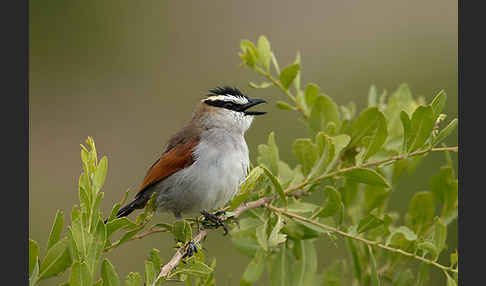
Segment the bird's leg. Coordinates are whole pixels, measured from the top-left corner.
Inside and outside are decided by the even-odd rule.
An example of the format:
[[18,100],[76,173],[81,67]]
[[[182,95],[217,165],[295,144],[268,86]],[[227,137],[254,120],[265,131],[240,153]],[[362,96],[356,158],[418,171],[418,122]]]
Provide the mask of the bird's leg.
[[221,226],[224,230],[224,235],[227,235],[228,231],[228,229],[219,216],[223,215],[226,213],[224,211],[220,211],[213,214],[212,214],[205,210],[202,210],[201,213],[204,216],[203,221],[203,225],[205,225],[209,227],[213,227],[217,228]]

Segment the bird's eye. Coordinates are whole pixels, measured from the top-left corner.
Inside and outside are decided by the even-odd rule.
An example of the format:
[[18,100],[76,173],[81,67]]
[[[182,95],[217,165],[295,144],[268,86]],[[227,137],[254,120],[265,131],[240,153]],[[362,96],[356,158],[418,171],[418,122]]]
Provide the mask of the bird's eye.
[[232,109],[234,105],[232,102],[225,102],[224,107],[230,109]]

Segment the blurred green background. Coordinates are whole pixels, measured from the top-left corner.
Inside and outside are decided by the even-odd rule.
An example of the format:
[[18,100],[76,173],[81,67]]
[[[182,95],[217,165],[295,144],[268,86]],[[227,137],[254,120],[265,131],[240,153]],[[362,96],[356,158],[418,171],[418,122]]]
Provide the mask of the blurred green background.
[[[422,95],[429,102],[441,88],[449,94],[446,108],[447,122],[457,116],[458,72],[458,56],[457,1],[450,0],[408,1],[96,1],[30,1],[30,214],[29,235],[44,247],[57,208],[63,210],[68,221],[71,208],[77,201],[77,182],[81,171],[80,146],[88,136],[93,136],[99,153],[108,156],[109,166],[102,204],[103,213],[108,213],[113,203],[120,200],[125,190],[130,188],[132,197],[148,168],[164,149],[165,141],[189,120],[195,103],[207,93],[207,89],[222,85],[238,86],[250,96],[264,98],[271,103],[284,98],[277,89],[253,90],[247,87],[248,81],[262,81],[252,71],[239,67],[239,43],[242,38],[256,41],[260,34],[267,35],[281,67],[293,62],[297,51],[301,52],[303,64],[302,83],[315,82],[340,105],[354,100],[360,109],[365,106],[370,84],[392,93],[402,81],[408,83],[414,95]],[[252,159],[255,163],[257,145],[266,141],[269,132],[275,130],[282,158],[294,164],[291,146],[294,138],[308,135],[293,113],[276,109],[274,103],[263,107],[269,114],[258,118],[246,135]],[[128,243],[108,255],[122,278],[130,271],[143,271],[143,262],[151,248],[158,248],[166,262],[173,251],[174,243],[168,235],[161,234]],[[208,256],[217,258],[216,285],[237,285],[249,259],[236,251],[228,238],[218,231],[210,234],[204,247]],[[428,179],[444,161],[443,154],[431,154],[412,177],[394,190],[390,206],[399,211],[406,210],[411,194],[428,188]],[[343,256],[346,247],[323,238],[318,241],[319,270],[328,265],[334,258]],[[457,247],[457,223],[453,224],[448,237],[449,246]],[[434,271],[430,285],[443,285],[443,277]],[[58,285],[66,276],[43,281],[40,285]],[[457,131],[446,143],[457,144]],[[157,219],[172,219],[164,214]]]

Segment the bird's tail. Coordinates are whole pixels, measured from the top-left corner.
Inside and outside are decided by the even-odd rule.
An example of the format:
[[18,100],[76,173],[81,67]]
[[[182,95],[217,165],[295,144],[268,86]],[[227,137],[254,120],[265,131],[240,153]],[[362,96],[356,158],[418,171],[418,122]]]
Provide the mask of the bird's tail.
[[129,215],[131,213],[136,209],[139,209],[144,208],[148,200],[142,196],[138,198],[137,198],[131,202],[120,209],[117,213],[116,218],[124,217]]

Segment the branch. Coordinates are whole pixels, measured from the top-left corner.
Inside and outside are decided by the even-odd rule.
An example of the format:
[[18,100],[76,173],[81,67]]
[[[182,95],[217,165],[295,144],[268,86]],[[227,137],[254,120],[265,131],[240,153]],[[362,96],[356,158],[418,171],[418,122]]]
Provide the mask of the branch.
[[[184,254],[185,249],[180,247],[168,263],[162,266],[159,274],[157,278],[152,285],[155,286],[158,281],[163,278],[167,278],[170,273],[180,262]],[[232,218],[238,218],[242,214],[248,210],[251,209],[260,207],[272,201],[274,197],[264,197],[257,200],[242,205],[234,210]],[[211,229],[201,229],[193,239],[194,243],[200,243],[206,236]],[[224,221],[229,218],[224,217],[220,219]]]
[[[272,194],[272,196],[263,197],[257,200],[248,203],[244,203],[234,210],[232,218],[237,218],[242,214],[248,210],[264,206],[292,217],[304,220],[317,225],[323,228],[349,238],[355,239],[393,252],[400,253],[406,256],[412,257],[445,270],[456,272],[458,270],[444,266],[435,262],[413,254],[372,241],[346,233],[332,227],[318,223],[304,217],[299,216],[274,207],[268,204],[279,197]],[[409,154],[390,157],[390,158],[378,161],[365,163],[358,166],[354,166],[335,171],[304,182],[295,186],[289,187],[284,191],[286,195],[299,197],[307,193],[302,190],[299,192],[293,192],[315,182],[358,168],[376,166],[390,161],[406,159],[406,158],[432,152],[449,151],[453,151],[457,152],[458,146],[455,147],[433,148],[431,149],[416,151]],[[169,262],[161,267],[161,271],[158,276],[153,285],[156,285],[157,281],[163,278],[167,278],[170,273],[180,262],[185,250],[184,248],[180,248],[174,255]],[[194,242],[198,243],[205,238],[210,229],[201,229],[194,238]],[[229,218],[224,216],[221,220],[225,221]]]
[[346,232],[340,230],[334,227],[323,224],[311,219],[295,214],[289,212],[283,209],[275,207],[268,204],[265,206],[269,209],[287,216],[304,221],[340,235],[352,239],[357,240],[371,246],[375,246],[386,250],[392,252],[396,253],[416,259],[439,268],[443,270],[449,271],[457,273],[459,271],[451,267],[448,267],[431,260],[425,258],[405,251],[401,249],[391,247],[383,244],[376,241],[369,240],[362,237],[350,234]]
[[458,146],[453,147],[433,148],[429,149],[416,151],[408,154],[393,156],[382,160],[370,162],[341,169],[330,173],[324,174],[313,179],[304,181],[300,184],[290,187],[285,190],[285,194],[288,194],[304,187],[310,184],[312,184],[322,180],[328,178],[350,171],[354,169],[381,165],[381,164],[393,161],[406,159],[410,157],[426,154],[430,152],[452,151],[457,152],[458,150]]
[[255,71],[259,73],[265,77],[272,82],[272,83],[283,91],[291,101],[295,103],[298,110],[303,116],[306,119],[308,119],[308,115],[305,111],[300,102],[293,96],[291,92],[282,85],[280,81],[274,78],[270,72],[265,71],[262,69],[256,66]]

